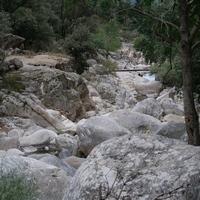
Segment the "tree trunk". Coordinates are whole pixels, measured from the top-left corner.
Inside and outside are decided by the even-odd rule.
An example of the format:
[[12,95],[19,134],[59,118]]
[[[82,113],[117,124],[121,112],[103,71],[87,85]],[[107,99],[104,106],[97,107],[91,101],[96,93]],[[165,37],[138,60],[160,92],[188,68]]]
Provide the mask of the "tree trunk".
[[188,8],[187,1],[185,0],[180,0],[180,14],[181,22],[180,26],[181,42],[180,46],[181,58],[182,69],[183,81],[184,104],[185,120],[187,133],[188,135],[188,143],[196,146],[200,146],[199,121],[199,117],[196,111],[195,106],[193,92],[193,84],[192,77],[193,79],[192,70],[193,63],[192,48],[192,42],[190,41],[189,22]]
[[195,108],[193,92],[192,70],[192,58],[191,53],[189,50],[191,50],[187,47],[182,46],[181,48],[182,52],[181,56],[182,66],[183,83],[184,103],[185,120],[187,133],[188,133],[188,143],[196,146],[200,146],[199,124],[199,118]]

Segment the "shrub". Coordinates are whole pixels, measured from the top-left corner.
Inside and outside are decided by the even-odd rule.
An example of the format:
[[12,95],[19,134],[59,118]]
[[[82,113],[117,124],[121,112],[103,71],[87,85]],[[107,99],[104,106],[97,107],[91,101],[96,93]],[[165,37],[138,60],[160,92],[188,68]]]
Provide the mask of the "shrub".
[[119,38],[119,30],[117,25],[116,22],[111,20],[102,26],[93,36],[93,41],[96,47],[102,49],[106,51],[108,58],[108,53],[111,51],[115,51],[119,49],[121,46],[121,42]]
[[31,179],[27,180],[27,174],[18,172],[16,171],[10,171],[8,174],[2,173],[2,168],[0,171],[0,199],[5,200],[36,200],[38,195],[38,194],[36,191],[36,187],[34,183],[33,184],[33,179]]
[[23,88],[24,90],[24,85],[20,82],[21,78],[20,76],[16,74],[14,74],[7,76],[3,77],[3,84],[6,89],[8,89],[8,91],[11,91],[22,92]]
[[61,135],[65,133],[65,132],[61,130],[57,130],[56,134],[57,132],[57,135]]
[[180,68],[180,64],[178,62],[174,62],[172,65],[172,69],[169,62],[166,62],[160,65],[156,65],[151,68],[150,73],[156,75],[156,79],[160,81],[165,85],[172,87],[174,86],[179,87],[183,86],[182,85],[182,73]]
[[109,74],[114,73],[117,68],[118,70],[118,68],[117,64],[109,60],[105,60],[102,64],[101,71],[102,74]]
[[63,46],[64,50],[73,58],[71,60],[73,69],[79,74],[81,74],[89,67],[86,61],[87,57],[89,57],[93,54],[95,54],[95,48],[91,38],[91,34],[89,30],[86,26],[79,26],[74,32],[65,39]]

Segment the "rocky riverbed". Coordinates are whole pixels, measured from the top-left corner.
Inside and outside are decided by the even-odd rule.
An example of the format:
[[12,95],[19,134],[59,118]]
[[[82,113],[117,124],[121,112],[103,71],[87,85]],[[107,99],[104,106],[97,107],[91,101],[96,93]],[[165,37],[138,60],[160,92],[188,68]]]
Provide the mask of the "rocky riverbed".
[[[38,199],[43,200],[49,199],[70,200],[124,199],[131,200],[176,199],[195,200],[200,198],[199,181],[199,170],[200,148],[187,145],[187,136],[184,121],[184,113],[181,98],[176,96],[172,88],[164,88],[160,82],[146,79],[136,72],[119,72],[102,75],[101,66],[96,60],[87,60],[90,67],[88,71],[81,75],[72,72],[67,64],[68,58],[58,55],[44,54],[40,55],[11,56],[7,57],[6,73],[1,76],[0,83],[1,87],[0,94],[0,159],[1,173],[6,175],[10,170],[27,172],[26,179],[34,178],[34,183],[37,187]],[[144,58],[140,52],[136,52],[133,47],[124,43],[123,48],[116,53],[111,54],[110,59],[116,62],[121,69],[128,65],[134,69],[151,66],[145,64]]]

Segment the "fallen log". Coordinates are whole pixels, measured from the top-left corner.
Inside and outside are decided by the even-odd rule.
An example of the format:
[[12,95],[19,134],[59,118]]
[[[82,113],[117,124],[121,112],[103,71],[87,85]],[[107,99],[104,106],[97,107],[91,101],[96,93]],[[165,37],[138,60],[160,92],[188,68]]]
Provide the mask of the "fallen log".
[[141,71],[145,71],[149,72],[149,69],[148,68],[145,68],[141,69],[118,69],[113,71],[120,72],[129,72],[133,71],[134,72]]

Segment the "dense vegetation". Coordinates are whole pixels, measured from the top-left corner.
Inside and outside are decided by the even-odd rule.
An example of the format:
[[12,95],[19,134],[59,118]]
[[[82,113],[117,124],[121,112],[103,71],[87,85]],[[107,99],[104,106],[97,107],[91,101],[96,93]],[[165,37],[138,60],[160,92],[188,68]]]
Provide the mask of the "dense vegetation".
[[[121,45],[119,38],[119,31],[121,28],[124,20],[122,17],[119,21],[113,13],[119,9],[119,5],[113,0],[54,0],[2,0],[0,3],[0,33],[12,33],[26,38],[23,44],[23,48],[35,51],[55,51],[59,50],[63,52],[66,52],[73,57],[74,66],[78,73],[82,73],[84,68],[87,67],[85,59],[89,57],[94,56],[99,48],[105,50],[105,54],[108,54],[108,52],[117,50]],[[117,17],[121,15],[120,13]]]

